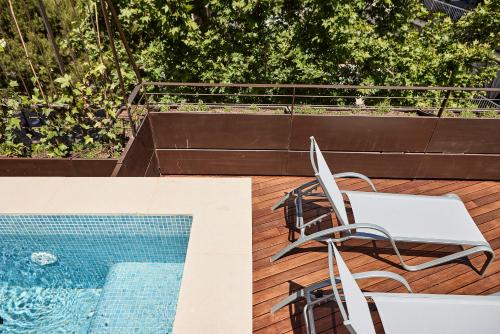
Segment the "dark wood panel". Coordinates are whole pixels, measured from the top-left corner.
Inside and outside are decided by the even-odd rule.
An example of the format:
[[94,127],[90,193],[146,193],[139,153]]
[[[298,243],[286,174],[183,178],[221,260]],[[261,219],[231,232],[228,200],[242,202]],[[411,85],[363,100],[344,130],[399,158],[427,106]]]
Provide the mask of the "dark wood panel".
[[[421,155],[415,154],[393,153],[373,153],[351,152],[322,152],[333,173],[337,173],[350,171],[362,173],[372,177],[403,178],[401,177],[413,178],[416,174],[421,159]],[[313,176],[314,174],[310,161],[309,152],[289,152],[287,170],[287,175],[296,175]]]
[[231,114],[183,113],[153,113],[149,114],[152,122],[155,144],[156,148],[161,149],[185,148],[212,149],[287,149],[291,117],[287,115],[265,115]]
[[416,175],[417,178],[436,178],[459,179],[473,179],[496,180],[500,180],[500,155],[462,154],[426,154],[423,157],[418,171]]
[[118,159],[101,159],[97,160],[79,159],[72,159],[73,172],[73,176],[103,176],[110,177],[117,163]]
[[464,119],[442,118],[438,122],[435,132],[429,144],[427,152],[458,153],[491,153],[500,154],[500,119]]
[[153,153],[151,157],[150,161],[144,176],[149,177],[156,177],[160,176],[160,174],[156,153]]
[[70,159],[43,159],[21,158],[5,158],[0,160],[0,174],[3,176],[73,176],[73,171]]
[[354,116],[315,116],[293,115],[290,142],[290,150],[309,150],[309,136],[314,136],[322,149],[326,151],[365,151],[388,152],[424,152],[426,146],[429,141],[437,120],[436,118],[398,117]]
[[[294,175],[312,175],[308,154],[310,135],[314,135],[325,153],[326,158],[336,172],[357,171],[373,177],[499,179],[498,158],[494,155],[488,157],[468,154],[462,157],[445,156],[438,158],[434,155],[426,156],[424,152],[432,137],[429,149],[434,150],[443,142],[460,153],[477,150],[483,145],[483,150],[500,151],[499,135],[492,135],[485,139],[500,120],[462,120],[429,118],[351,116],[269,115],[187,113],[150,113],[153,136],[157,149],[169,151],[181,150],[177,152],[163,152],[159,164],[162,173],[183,174]],[[462,139],[457,141],[449,134],[467,130],[469,121],[477,133],[484,132],[482,141],[467,143],[468,147],[461,145]],[[474,142],[474,136],[480,135],[468,133],[468,142]],[[439,120],[440,128],[433,134]],[[150,154],[146,159],[151,160]]]
[[[397,178],[427,178],[500,180],[500,155],[447,155],[416,153],[331,152],[323,152],[324,156],[334,173],[350,171],[362,173],[372,177]],[[161,173],[168,174],[243,175],[271,175],[312,176],[313,172],[307,151],[252,151],[230,150],[184,150],[157,150]]]
[[145,176],[150,160],[154,153],[154,146],[149,118],[149,116],[144,119],[144,120],[137,133],[136,137],[128,143],[118,163],[119,167],[114,171],[114,175],[119,176]]
[[186,174],[225,175],[283,175],[285,172],[287,157],[287,151],[235,151],[213,150],[169,150],[163,149],[156,152],[159,161],[161,174]]
[[0,176],[84,176],[110,176],[117,162],[117,159],[57,159],[15,158],[0,158]]

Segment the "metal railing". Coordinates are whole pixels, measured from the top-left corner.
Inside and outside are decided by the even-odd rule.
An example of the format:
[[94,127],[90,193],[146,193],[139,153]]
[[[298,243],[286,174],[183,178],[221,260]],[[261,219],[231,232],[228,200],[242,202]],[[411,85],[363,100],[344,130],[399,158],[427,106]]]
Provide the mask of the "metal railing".
[[257,84],[144,82],[136,86],[130,94],[124,113],[134,129],[149,111],[165,112],[173,111],[192,112],[229,112],[287,114],[325,114],[348,115],[358,114],[379,115],[402,115],[440,117],[461,114],[466,117],[479,116],[487,112],[489,117],[500,115],[500,99],[491,100],[485,97],[487,92],[500,92],[500,88],[440,87],[406,86],[367,86],[345,85],[297,84]]
[[[500,102],[498,99],[494,100],[490,99],[487,98],[482,96],[478,96],[476,100],[474,101],[478,106],[479,108],[484,109],[492,109],[499,110],[500,108],[500,104],[497,102]],[[497,101],[496,103],[493,101]]]
[[432,12],[444,12],[455,21],[459,19],[466,14],[467,14],[468,10],[454,5],[447,2],[436,0],[423,0],[423,4],[424,4],[426,8]]

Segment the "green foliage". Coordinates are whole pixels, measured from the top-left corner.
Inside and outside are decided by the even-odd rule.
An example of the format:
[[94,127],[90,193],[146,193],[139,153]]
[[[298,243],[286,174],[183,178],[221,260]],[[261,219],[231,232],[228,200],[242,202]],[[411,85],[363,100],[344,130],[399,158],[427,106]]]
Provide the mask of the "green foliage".
[[178,106],[177,111],[186,112],[193,112],[198,111],[198,108],[196,104],[182,103]]
[[258,105],[253,104],[249,106],[249,110],[252,112],[257,112],[261,111],[260,107],[256,106]]
[[473,111],[469,110],[464,110],[462,111],[461,111],[459,116],[461,117],[459,118],[475,118],[476,116],[476,115]]
[[383,115],[388,113],[391,112],[391,104],[389,99],[384,99],[384,100],[377,104],[376,107],[376,114],[379,115]]
[[453,112],[446,110],[445,110],[442,115],[442,117],[449,118],[457,117],[457,115]]
[[[487,36],[496,31],[495,26],[499,10],[486,0],[480,10],[455,23],[441,14],[430,14],[417,0],[403,1],[330,1],[314,0],[292,1],[194,1],[158,2],[150,0],[120,1],[120,18],[134,43],[149,75],[159,81],[323,83],[423,85],[457,85],[476,86],[494,77],[496,65],[490,64],[493,59],[492,45],[499,41]],[[430,21],[421,32],[414,27],[412,20],[425,17]],[[487,11],[493,20],[484,31],[478,23]],[[478,35],[472,40],[466,33],[473,27]],[[489,63],[491,67],[474,68],[473,63]],[[450,84],[450,70],[456,74]]]
[[209,112],[207,111],[209,111],[209,107],[202,101],[200,101],[202,100],[198,101],[197,107],[197,111]]
[[[153,0],[115,0],[115,4],[121,24],[144,79],[150,81],[272,83],[313,83],[363,85],[399,85],[480,87],[491,82],[499,68],[493,51],[500,41],[500,9],[497,1],[485,0],[474,10],[455,23],[443,13],[429,13],[418,0],[387,0],[383,1],[265,0],[260,1],[198,0],[161,1]],[[35,1],[13,1],[19,24],[43,91],[34,84],[34,78],[8,11],[0,11],[0,61],[1,117],[7,120],[0,125],[0,155],[27,156],[32,154],[46,156],[72,156],[115,155],[125,143],[125,137],[117,125],[116,112],[124,102],[103,19],[96,0],[44,0],[48,15],[65,69],[61,73]],[[374,90],[365,94],[379,99],[364,98],[365,103],[379,114],[390,113],[391,106],[410,105],[426,110],[439,108],[445,92],[390,92],[401,95],[402,99],[387,101],[381,92]],[[177,103],[179,111],[209,111],[208,106],[200,100],[181,101],[182,97],[173,95],[159,98],[162,110],[168,110]],[[137,81],[116,31],[115,38],[126,91],[130,91]],[[468,108],[466,100],[474,97],[462,94],[449,100],[449,108]],[[28,131],[23,125],[21,110],[41,123]],[[299,104],[295,113],[314,114],[325,112],[321,109]],[[260,111],[256,100],[235,97],[233,102],[249,104],[252,112]],[[339,98],[335,103],[339,105],[352,105],[355,101]],[[412,22],[418,19],[427,20],[426,24],[418,29]],[[352,113],[362,113],[363,109],[353,109]]]
[[[0,108],[3,118],[7,119],[0,130],[0,155],[11,156],[41,156],[45,157],[92,156],[106,157],[115,156],[121,151],[126,139],[122,130],[117,125],[116,113],[123,100],[119,93],[116,72],[113,68],[110,50],[98,50],[96,32],[93,27],[94,1],[83,2],[44,0],[50,23],[55,34],[61,58],[65,64],[64,73],[60,73],[53,50],[46,36],[46,29],[38,12],[35,1],[13,2],[14,8],[26,45],[44,94],[34,83],[33,73],[28,65],[17,32],[12,25],[9,11],[0,12],[0,30],[7,32],[2,38],[0,53],[0,65],[4,70],[5,76],[0,77],[0,87],[6,87],[1,96],[2,104]],[[128,65],[123,63],[123,76],[128,87],[132,87],[135,80]],[[27,117],[36,122],[35,126],[28,126]],[[119,49],[120,55],[125,51]]]
[[481,115],[482,118],[500,118],[500,113],[498,111],[494,110],[485,110]]
[[9,88],[0,92],[0,116],[3,121],[0,124],[0,155],[7,156],[22,156],[27,154],[27,148],[24,144],[25,137],[22,133],[20,113],[23,109],[23,99],[17,92],[17,83],[10,81]]
[[310,114],[308,115],[314,114],[318,114],[325,113],[325,108],[315,107],[314,107],[307,105],[301,105],[303,106],[299,106],[295,107],[294,112],[294,113],[301,114]]
[[167,112],[171,110],[170,105],[166,104],[161,104],[160,107],[160,111],[163,112]]

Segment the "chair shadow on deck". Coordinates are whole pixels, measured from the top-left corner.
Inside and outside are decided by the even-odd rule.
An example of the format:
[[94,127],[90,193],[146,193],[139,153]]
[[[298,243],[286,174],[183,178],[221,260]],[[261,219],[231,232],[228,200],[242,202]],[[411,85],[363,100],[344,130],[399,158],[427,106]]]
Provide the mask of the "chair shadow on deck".
[[[396,254],[389,241],[379,240],[368,240],[352,239],[344,242],[337,246],[340,251],[361,253],[369,256],[384,263],[398,268],[404,270],[399,260],[388,258]],[[398,242],[397,247],[402,257],[438,258],[443,257],[464,249],[459,246],[455,245],[444,245],[436,244],[433,246],[426,245],[425,249],[418,249],[423,244],[415,243]],[[329,212],[329,201],[321,199],[319,200],[313,200],[303,203],[303,217],[305,223],[321,215]],[[284,206],[284,219],[289,232],[288,239],[291,243],[295,241],[300,237],[300,232],[296,226],[296,213],[294,201],[288,201]],[[339,225],[334,213],[326,217],[319,223],[307,229],[307,234],[310,234]],[[306,248],[299,247],[291,251],[288,255],[313,252],[318,253],[326,253],[327,249],[326,244],[318,241],[311,241],[318,246],[309,246]],[[477,273],[481,275],[481,268],[476,268],[467,256],[434,266],[437,267],[453,264],[463,264],[469,267]],[[352,210],[348,204],[346,207],[349,222],[354,222],[354,218]],[[423,260],[417,263],[426,262]]]
[[[294,201],[287,201],[284,206],[284,218],[286,226],[289,230],[288,240],[292,242],[296,241],[300,233],[296,225],[297,223],[297,216]],[[327,200],[320,200],[318,201],[303,203],[304,212],[303,213],[304,222],[306,222],[330,211],[329,209]],[[319,223],[307,229],[308,234],[317,232],[334,226],[334,219],[331,215],[326,217]],[[326,205],[319,205],[324,204]]]
[[[331,334],[349,334],[348,329],[344,326],[342,316],[336,302],[333,300],[317,305],[314,309],[314,321],[316,333]],[[288,308],[292,330],[293,334],[307,334],[306,323],[304,320],[303,311],[305,304],[305,300],[301,300],[290,304]],[[376,333],[384,333],[384,329],[376,305],[372,302],[369,301],[369,308],[375,328]],[[300,289],[304,288],[304,286],[293,281],[288,281],[290,294]],[[329,286],[321,290],[321,294],[317,297],[321,297],[325,295],[332,294],[332,288]],[[370,290],[362,290],[366,292]]]
[[[317,306],[314,313],[315,315],[315,324],[317,333],[323,333],[323,332],[339,334],[348,333],[342,326],[342,322],[340,313],[334,302],[331,301]],[[307,334],[306,325],[303,315],[303,308],[306,302],[302,301],[290,304],[288,307],[289,311],[292,330],[294,334]],[[292,293],[297,290],[304,288],[305,287],[293,281],[289,281],[289,292]],[[331,293],[331,289],[323,291],[326,293]]]

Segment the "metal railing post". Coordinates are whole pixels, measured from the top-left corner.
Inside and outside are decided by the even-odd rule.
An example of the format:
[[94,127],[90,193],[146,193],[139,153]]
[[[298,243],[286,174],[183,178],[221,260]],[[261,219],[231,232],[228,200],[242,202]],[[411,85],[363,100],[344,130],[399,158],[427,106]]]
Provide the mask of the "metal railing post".
[[439,118],[441,118],[444,111],[445,111],[447,103],[451,95],[452,91],[450,90],[448,90],[442,102],[439,110],[437,116]]
[[137,129],[133,120],[131,110],[134,101],[137,96],[137,95],[143,86],[143,83],[138,83],[140,84],[136,85],[128,97],[126,101],[126,105],[125,107],[127,114],[128,119],[130,124],[133,137],[135,137],[137,133]]

